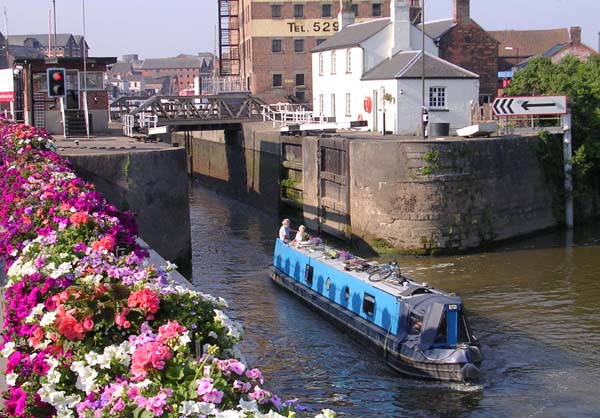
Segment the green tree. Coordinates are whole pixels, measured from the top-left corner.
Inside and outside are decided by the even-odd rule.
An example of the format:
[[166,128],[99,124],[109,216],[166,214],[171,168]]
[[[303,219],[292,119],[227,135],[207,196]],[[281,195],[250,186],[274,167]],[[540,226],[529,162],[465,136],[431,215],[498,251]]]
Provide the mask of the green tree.
[[572,115],[573,143],[574,148],[573,165],[573,175],[579,192],[583,192],[590,187],[594,187],[597,191],[600,181],[600,56],[591,56],[588,61],[584,63],[571,56],[567,56],[559,64],[554,64],[547,58],[535,58],[522,70],[516,73],[511,85],[506,91],[507,95],[566,95]]

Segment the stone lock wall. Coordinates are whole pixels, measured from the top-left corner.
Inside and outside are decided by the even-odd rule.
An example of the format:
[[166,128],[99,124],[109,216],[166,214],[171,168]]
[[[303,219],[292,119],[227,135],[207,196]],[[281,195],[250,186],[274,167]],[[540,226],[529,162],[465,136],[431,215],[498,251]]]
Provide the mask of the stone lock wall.
[[452,140],[424,142],[395,140],[377,141],[360,140],[351,142],[350,153],[351,189],[350,193],[352,234],[365,240],[382,239],[395,247],[409,251],[450,250],[466,249],[548,228],[557,224],[553,190],[545,179],[533,145],[535,138],[499,138],[478,140]]

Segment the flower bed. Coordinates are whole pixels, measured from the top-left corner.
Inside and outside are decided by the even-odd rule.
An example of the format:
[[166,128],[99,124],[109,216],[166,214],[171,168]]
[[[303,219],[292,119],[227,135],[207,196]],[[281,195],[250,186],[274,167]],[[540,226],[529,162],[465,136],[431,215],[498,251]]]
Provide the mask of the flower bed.
[[[258,369],[249,368],[243,361],[237,345],[242,330],[223,313],[225,301],[172,283],[167,277],[172,265],[163,270],[146,262],[147,253],[136,243],[136,228],[133,216],[110,205],[92,186],[75,176],[67,161],[54,152],[51,139],[43,130],[1,121],[0,130],[0,256],[6,260],[8,282],[5,288],[5,318],[0,349],[7,362],[5,373],[8,389],[5,393],[2,415],[22,417],[213,417],[267,417],[295,416],[296,402],[284,402],[263,388],[263,377]],[[324,410],[320,417],[335,415],[330,411]]]

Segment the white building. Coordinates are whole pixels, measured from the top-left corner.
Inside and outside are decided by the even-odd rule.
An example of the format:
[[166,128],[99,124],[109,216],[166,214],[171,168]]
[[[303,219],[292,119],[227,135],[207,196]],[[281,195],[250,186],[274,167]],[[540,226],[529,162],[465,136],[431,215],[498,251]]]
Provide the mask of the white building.
[[[391,18],[377,19],[345,26],[340,22],[341,31],[329,38],[312,51],[313,81],[313,111],[338,122],[367,120],[369,130],[383,132],[385,123],[385,131],[401,135],[414,135],[420,133],[423,92],[430,123],[449,123],[451,130],[470,125],[470,104],[478,101],[480,76],[437,57],[438,50],[432,39],[425,35],[409,21],[410,11],[409,0],[391,0]],[[425,53],[425,65],[423,78],[423,38]]]

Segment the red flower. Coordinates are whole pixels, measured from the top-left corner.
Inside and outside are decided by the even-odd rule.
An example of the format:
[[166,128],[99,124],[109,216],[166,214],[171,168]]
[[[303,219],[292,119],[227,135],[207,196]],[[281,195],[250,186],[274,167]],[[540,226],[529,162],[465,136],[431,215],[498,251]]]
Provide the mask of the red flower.
[[158,312],[160,300],[158,295],[154,292],[149,289],[144,289],[140,291],[135,291],[131,293],[128,299],[128,306],[131,308],[135,308],[139,306],[144,312],[154,313]]

